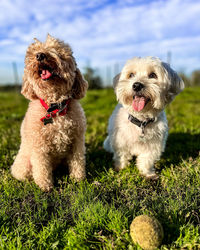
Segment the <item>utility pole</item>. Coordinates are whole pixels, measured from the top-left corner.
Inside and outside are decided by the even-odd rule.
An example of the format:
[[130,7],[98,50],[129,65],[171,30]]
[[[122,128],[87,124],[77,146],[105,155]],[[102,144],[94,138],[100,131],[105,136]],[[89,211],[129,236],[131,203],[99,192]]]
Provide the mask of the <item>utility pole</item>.
[[18,73],[17,66],[16,62],[13,62],[12,64],[13,68],[14,78],[14,83],[16,90],[17,91],[19,83],[19,78]]
[[106,78],[107,84],[105,85],[110,86],[112,85],[111,80],[111,68],[112,67],[108,66],[106,68]]
[[119,75],[119,63],[115,63],[114,66],[114,78],[118,73]]
[[168,51],[167,54],[167,62],[170,66],[171,62],[172,55],[171,51]]

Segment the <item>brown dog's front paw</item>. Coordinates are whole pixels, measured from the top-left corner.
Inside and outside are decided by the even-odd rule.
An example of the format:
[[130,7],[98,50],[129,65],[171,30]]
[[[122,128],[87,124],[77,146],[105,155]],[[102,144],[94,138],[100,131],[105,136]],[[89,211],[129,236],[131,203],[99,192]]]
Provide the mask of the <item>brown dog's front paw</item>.
[[42,186],[38,186],[40,187],[42,191],[47,192],[48,192],[52,191],[53,187],[53,185],[44,185]]
[[79,174],[81,173],[77,174],[71,173],[70,176],[70,178],[74,180],[75,182],[79,182],[85,179],[86,177],[85,173]]
[[43,180],[39,182],[38,181],[36,182],[35,180],[36,183],[42,191],[46,192],[50,192],[53,188],[53,183],[51,181],[47,180],[45,180],[47,181]]

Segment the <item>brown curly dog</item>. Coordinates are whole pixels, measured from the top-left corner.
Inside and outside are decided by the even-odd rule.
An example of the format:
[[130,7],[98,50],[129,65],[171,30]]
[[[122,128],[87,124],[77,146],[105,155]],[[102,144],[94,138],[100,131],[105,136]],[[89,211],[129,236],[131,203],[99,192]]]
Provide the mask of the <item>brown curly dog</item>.
[[80,180],[85,179],[85,141],[86,119],[82,108],[78,100],[84,97],[89,84],[85,81],[78,68],[69,45],[48,35],[46,41],[43,43],[35,39],[35,43],[31,44],[27,51],[25,59],[25,67],[23,80],[22,93],[30,101],[28,109],[21,126],[21,144],[20,149],[11,168],[11,172],[14,177],[19,180],[23,180],[33,178],[36,184],[44,191],[50,191],[53,186],[53,179],[52,172],[60,163],[69,168],[70,177]]

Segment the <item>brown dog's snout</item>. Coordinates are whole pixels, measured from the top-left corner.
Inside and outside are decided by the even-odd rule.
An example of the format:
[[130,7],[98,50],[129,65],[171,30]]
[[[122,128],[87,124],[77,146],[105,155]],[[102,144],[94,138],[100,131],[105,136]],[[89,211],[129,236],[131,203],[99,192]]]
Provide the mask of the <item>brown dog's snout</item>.
[[36,57],[37,61],[44,61],[42,60],[46,59],[46,55],[43,53],[38,53],[37,55],[36,53]]
[[140,82],[135,82],[132,87],[134,91],[138,92],[139,91],[143,88],[144,88],[144,84],[143,84]]

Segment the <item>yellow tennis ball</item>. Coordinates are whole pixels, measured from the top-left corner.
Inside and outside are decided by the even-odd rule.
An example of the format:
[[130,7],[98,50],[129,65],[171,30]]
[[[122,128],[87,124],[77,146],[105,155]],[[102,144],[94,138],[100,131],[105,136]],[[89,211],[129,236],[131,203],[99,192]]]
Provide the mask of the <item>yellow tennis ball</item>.
[[130,234],[134,243],[138,243],[144,250],[152,250],[156,248],[161,245],[164,235],[162,226],[158,220],[152,217],[145,215],[140,215],[142,216],[137,216],[133,221],[130,226]]

